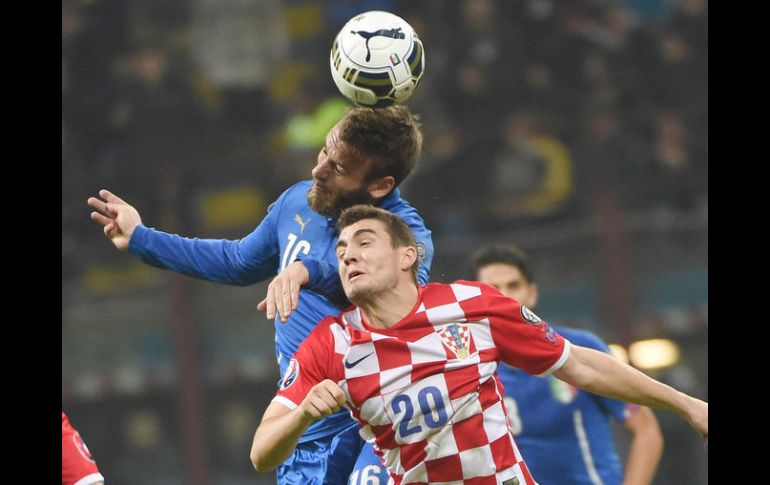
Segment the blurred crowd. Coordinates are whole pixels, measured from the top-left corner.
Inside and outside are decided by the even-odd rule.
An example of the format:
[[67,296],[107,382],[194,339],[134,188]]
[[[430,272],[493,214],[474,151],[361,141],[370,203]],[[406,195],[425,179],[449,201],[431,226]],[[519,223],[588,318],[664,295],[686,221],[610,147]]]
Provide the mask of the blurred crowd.
[[[707,6],[704,0],[579,0],[560,2],[551,0],[379,1],[292,1],[264,0],[188,1],[62,0],[62,89],[63,253],[65,278],[77,276],[82,267],[84,234],[93,229],[83,213],[82,196],[104,185],[128,194],[147,220],[161,220],[160,209],[174,191],[174,202],[185,208],[209,192],[246,182],[269,201],[291,182],[308,177],[322,136],[346,106],[331,81],[328,64],[329,45],[342,24],[356,12],[377,9],[395,11],[410,22],[426,44],[426,74],[409,107],[422,116],[427,145],[417,171],[403,189],[437,232],[490,232],[502,226],[524,228],[541,222],[590,216],[604,200],[626,210],[705,210],[707,206]],[[242,234],[254,221],[235,226]]]
[[[426,73],[408,105],[422,119],[426,145],[417,168],[401,187],[403,196],[419,209],[432,231],[436,250],[431,278],[438,281],[469,277],[462,264],[479,242],[505,242],[519,245],[530,254],[543,291],[542,314],[594,330],[611,342],[651,336],[674,335],[683,350],[682,363],[662,376],[677,387],[707,399],[708,7],[705,0],[62,0],[62,159],[63,405],[83,429],[109,483],[185,483],[180,419],[175,389],[191,376],[179,375],[180,319],[192,324],[204,388],[211,468],[217,484],[272,483],[251,470],[246,456],[256,420],[273,391],[277,368],[272,350],[272,326],[255,312],[262,287],[239,288],[184,282],[118,253],[89,218],[85,199],[105,187],[137,206],[146,225],[189,236],[238,238],[255,228],[272,200],[290,184],[309,177],[324,136],[348,105],[331,80],[328,55],[334,36],[351,16],[367,10],[388,10],[408,20],[425,44]],[[656,483],[704,483],[691,463],[702,459],[687,430],[661,416],[668,449]]]

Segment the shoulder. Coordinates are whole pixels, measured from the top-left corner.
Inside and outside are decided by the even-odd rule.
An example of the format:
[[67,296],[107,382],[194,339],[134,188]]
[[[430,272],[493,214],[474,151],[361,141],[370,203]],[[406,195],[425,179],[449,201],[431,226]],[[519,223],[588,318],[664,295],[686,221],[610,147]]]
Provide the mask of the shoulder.
[[322,349],[323,351],[332,350],[338,351],[349,339],[347,336],[347,327],[340,315],[336,316],[330,315],[321,320],[314,328],[303,343],[306,347],[309,346],[315,349]]
[[429,283],[421,287],[421,297],[423,305],[427,308],[431,308],[440,307],[446,305],[461,305],[464,310],[476,309],[482,305],[480,298],[482,295],[482,291],[477,282],[471,282],[462,280],[458,280],[451,283],[439,283],[435,282]]
[[279,209],[286,203],[293,204],[299,203],[307,205],[307,198],[306,200],[307,193],[312,185],[312,180],[304,180],[294,184],[289,187],[273,202],[269,205],[268,212],[269,212],[275,209]]
[[416,209],[411,204],[401,197],[400,190],[397,188],[380,202],[379,207],[394,213],[398,214],[402,217],[408,216],[419,217]]
[[287,192],[293,191],[306,192],[312,187],[313,181],[311,180],[303,180],[296,183],[289,187],[286,191]]
[[339,320],[339,317],[330,315],[321,320],[313,329],[307,339],[308,340],[320,340],[327,341],[332,335],[332,329],[335,327],[343,327]]
[[388,195],[382,200],[379,206],[384,209],[390,210],[391,207],[396,206],[403,204],[405,205],[409,205],[405,200],[401,198],[400,189],[396,188]]
[[513,303],[514,300],[507,297],[501,293],[498,289],[491,285],[477,281],[459,279],[461,280],[456,280],[450,284],[445,286],[450,286],[457,289],[464,289],[465,291],[469,291],[477,295],[486,298],[493,296],[501,297],[510,299]]

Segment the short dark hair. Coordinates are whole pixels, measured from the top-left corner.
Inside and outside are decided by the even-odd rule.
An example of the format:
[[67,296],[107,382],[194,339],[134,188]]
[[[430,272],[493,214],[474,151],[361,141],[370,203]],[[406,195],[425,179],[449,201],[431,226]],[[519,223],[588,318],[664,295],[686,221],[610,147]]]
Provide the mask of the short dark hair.
[[513,245],[497,244],[491,244],[481,248],[474,253],[471,258],[471,262],[474,272],[474,278],[477,278],[480,270],[484,267],[493,264],[498,263],[510,265],[516,267],[521,273],[524,278],[530,283],[534,283],[534,276],[529,266],[528,258],[523,251]]
[[421,154],[423,139],[419,117],[408,110],[407,106],[395,105],[388,107],[375,109],[370,107],[356,106],[348,108],[340,123],[339,139],[364,155],[373,158],[366,177],[367,182],[386,176],[393,176],[395,180],[394,189],[410,174]]
[[[369,219],[374,219],[383,223],[390,237],[392,247],[396,248],[401,247],[414,247],[417,251],[417,243],[411,230],[401,218],[390,212],[374,206],[366,204],[358,204],[343,210],[335,225],[340,233],[344,228],[362,220]],[[419,256],[412,266],[412,275],[416,284],[419,265]]]

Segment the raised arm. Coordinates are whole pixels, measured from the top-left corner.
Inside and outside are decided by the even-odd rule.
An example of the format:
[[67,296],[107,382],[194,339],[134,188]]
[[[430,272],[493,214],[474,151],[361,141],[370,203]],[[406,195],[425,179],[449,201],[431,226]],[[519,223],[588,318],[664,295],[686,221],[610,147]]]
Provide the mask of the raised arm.
[[88,199],[88,205],[97,210],[91,213],[91,218],[103,226],[104,233],[118,249],[127,250],[147,264],[205,280],[234,285],[248,285],[264,280],[274,274],[278,264],[278,248],[272,219],[269,214],[252,233],[239,240],[187,238],[145,227],[136,209],[107,190],[102,190],[98,193],[102,199],[92,197]]
[[657,419],[650,409],[642,406],[631,413],[624,423],[625,428],[631,433],[631,442],[626,465],[623,485],[649,485],[653,479],[663,451],[663,436]]
[[256,470],[261,472],[275,469],[288,458],[296,446],[298,440],[307,427],[315,421],[340,410],[346,401],[344,391],[332,380],[326,379],[312,387],[299,406],[284,398],[278,397],[269,405],[255,434],[250,455],[251,460]]
[[708,433],[708,403],[690,396],[651,378],[617,359],[602,352],[573,344],[569,356],[563,366],[554,373],[556,377],[575,386],[593,393],[654,408],[666,409],[677,413],[705,438]]

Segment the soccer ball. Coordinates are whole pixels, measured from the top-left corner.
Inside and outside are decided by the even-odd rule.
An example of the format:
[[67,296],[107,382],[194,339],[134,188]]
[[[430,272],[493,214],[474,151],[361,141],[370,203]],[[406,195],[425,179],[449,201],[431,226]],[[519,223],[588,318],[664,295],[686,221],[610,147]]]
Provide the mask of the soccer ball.
[[422,43],[410,25],[400,17],[385,11],[369,11],[354,17],[343,26],[335,39],[331,50],[330,65],[333,79],[340,92],[354,103],[374,107],[382,107],[405,102],[413,93],[424,73],[425,57]]

